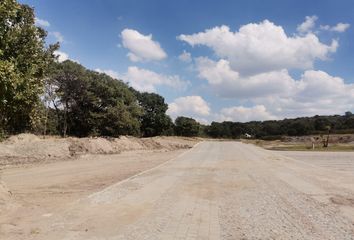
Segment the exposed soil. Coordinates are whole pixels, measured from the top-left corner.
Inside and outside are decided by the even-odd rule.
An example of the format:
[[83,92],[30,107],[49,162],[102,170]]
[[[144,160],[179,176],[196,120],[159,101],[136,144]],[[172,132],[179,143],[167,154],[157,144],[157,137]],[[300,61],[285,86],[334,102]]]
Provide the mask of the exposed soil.
[[225,239],[229,240],[242,239],[281,239],[350,240],[354,239],[354,176],[351,170],[354,165],[354,153],[306,152],[312,154],[268,151],[252,145],[235,142],[216,142],[210,141],[201,143],[190,150],[166,151],[145,150],[124,152],[117,155],[84,155],[73,161],[60,161],[23,168],[9,168],[4,170],[3,179],[13,192],[12,200],[17,206],[0,215],[0,236],[4,239],[18,240],[25,239],[107,239],[111,240],[176,239],[207,239],[212,240]]
[[[313,142],[317,143],[321,143],[323,139],[321,138],[323,137],[327,139],[327,135],[324,135],[321,137],[320,135],[311,135],[309,136],[297,136],[291,137],[293,136],[287,136],[283,137],[282,141],[284,142],[303,143],[307,142],[309,143]],[[329,143],[335,144],[342,143],[354,143],[354,134],[330,134],[329,141]]]
[[79,156],[87,154],[117,154],[123,152],[141,150],[167,151],[190,148],[198,141],[190,138],[167,137],[139,138],[123,136],[119,138],[66,138],[52,137],[50,136],[44,139],[32,134],[21,134],[19,135],[13,136],[0,144],[0,167],[4,168],[15,165],[33,164],[76,159]]
[[261,140],[251,140],[243,139],[242,141],[246,143],[251,143],[269,150],[292,151],[332,151],[341,152],[345,151],[354,152],[354,134],[331,134],[329,138],[329,143],[328,147],[323,147],[323,141],[328,137],[326,136],[315,135],[309,136],[285,136],[280,140],[273,140],[269,141]]

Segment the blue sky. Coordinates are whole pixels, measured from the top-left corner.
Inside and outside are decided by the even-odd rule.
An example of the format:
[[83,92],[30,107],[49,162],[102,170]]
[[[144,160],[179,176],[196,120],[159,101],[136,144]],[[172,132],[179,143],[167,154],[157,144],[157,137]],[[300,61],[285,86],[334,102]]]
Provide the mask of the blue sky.
[[230,120],[236,121],[262,120],[326,114],[342,114],[346,111],[354,111],[354,60],[353,1],[286,1],[282,0],[264,1],[204,1],[122,0],[118,1],[108,0],[82,0],[68,1],[24,0],[20,2],[34,6],[38,23],[48,31],[48,42],[61,41],[61,48],[58,53],[60,60],[69,59],[79,62],[87,68],[103,72],[127,82],[138,90],[156,92],[164,96],[169,105],[169,114],[174,117],[181,115],[193,117],[203,122]]

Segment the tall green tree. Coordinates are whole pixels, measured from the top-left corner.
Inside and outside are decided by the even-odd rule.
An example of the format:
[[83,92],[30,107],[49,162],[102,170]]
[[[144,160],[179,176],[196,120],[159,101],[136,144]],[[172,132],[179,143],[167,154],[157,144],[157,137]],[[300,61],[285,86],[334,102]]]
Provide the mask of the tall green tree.
[[53,52],[58,48],[58,44],[46,47],[45,43],[46,33],[43,29],[35,26],[35,18],[33,9],[26,5],[17,3],[15,0],[1,0],[0,3],[0,114],[0,128],[6,131],[14,133],[23,131],[30,128],[32,123],[36,121],[37,115],[36,111],[40,101],[40,95],[43,91],[43,80],[49,65],[54,59]]
[[118,80],[113,79],[107,75],[88,70],[79,64],[68,60],[56,66],[48,83],[55,86],[47,89],[55,89],[55,97],[53,97],[52,106],[55,108],[59,125],[59,130],[64,136],[71,135],[82,137],[91,135],[116,137],[120,135],[140,135],[140,125],[139,118],[141,114],[141,109],[134,94],[125,83]]
[[122,135],[133,135],[137,136],[140,135],[140,123],[139,119],[142,113],[142,109],[138,104],[137,98],[125,83],[119,80],[111,78],[110,76],[92,71],[88,71],[89,88],[88,88],[91,110],[90,108],[89,115],[90,123],[93,127],[92,132],[98,135],[111,136],[116,137]]
[[188,136],[186,137],[198,136],[200,128],[200,125],[195,119],[181,116],[182,117],[177,117],[175,121],[175,133],[179,136]]
[[135,92],[138,98],[139,104],[143,108],[143,113],[141,117],[141,132],[144,137],[149,137],[163,135],[168,135],[172,134],[173,130],[173,123],[170,117],[166,113],[168,106],[165,102],[164,98],[158,94],[145,92],[143,93]]

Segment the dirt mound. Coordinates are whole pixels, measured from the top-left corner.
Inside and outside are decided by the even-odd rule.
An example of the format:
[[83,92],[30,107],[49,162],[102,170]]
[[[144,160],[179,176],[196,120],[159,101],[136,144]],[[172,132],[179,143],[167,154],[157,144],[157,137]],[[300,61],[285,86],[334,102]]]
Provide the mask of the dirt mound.
[[117,153],[113,148],[111,142],[106,139],[102,138],[80,138],[82,139],[76,138],[71,138],[67,140],[70,143],[69,150],[72,156],[81,154],[85,154],[89,153],[94,154],[104,154]]
[[127,136],[122,136],[119,138],[74,138],[72,137],[68,138],[48,137],[44,139],[32,134],[21,134],[19,135],[13,136],[2,143],[0,143],[0,166],[43,162],[59,160],[67,160],[72,159],[79,155],[88,154],[117,154],[125,151],[144,150],[152,150],[167,151],[179,149],[190,148],[198,141],[195,139],[172,137],[139,138]]
[[37,136],[30,134],[21,134],[19,135],[10,137],[10,138],[0,144],[0,166],[9,164],[12,165],[22,163],[29,163],[41,161],[45,161],[47,159],[60,159],[67,158],[71,157],[69,149],[70,143],[66,139],[50,138],[46,139],[42,139]]
[[10,144],[15,144],[20,142],[23,143],[32,143],[38,141],[40,141],[40,138],[38,136],[31,134],[20,134],[18,135],[12,136],[8,138],[5,142],[5,143]]

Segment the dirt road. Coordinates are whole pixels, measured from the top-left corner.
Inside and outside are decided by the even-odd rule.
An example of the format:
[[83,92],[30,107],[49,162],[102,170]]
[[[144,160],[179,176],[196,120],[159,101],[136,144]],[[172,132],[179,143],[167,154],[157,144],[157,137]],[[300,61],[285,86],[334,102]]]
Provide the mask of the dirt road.
[[51,208],[51,212],[46,212],[39,215],[27,216],[26,226],[22,226],[20,217],[13,229],[9,228],[10,222],[0,217],[0,223],[7,226],[1,239],[128,239],[159,239],[163,240],[176,239],[314,239],[322,240],[327,239],[354,239],[354,173],[350,171],[342,171],[298,160],[253,146],[236,142],[203,142],[176,158],[148,171],[112,185],[102,190],[81,197],[77,200]]

